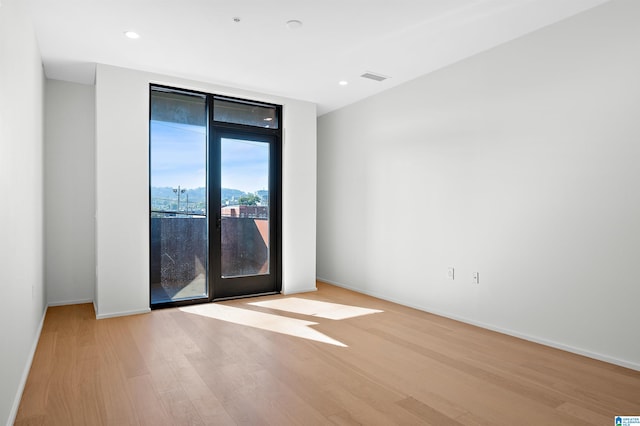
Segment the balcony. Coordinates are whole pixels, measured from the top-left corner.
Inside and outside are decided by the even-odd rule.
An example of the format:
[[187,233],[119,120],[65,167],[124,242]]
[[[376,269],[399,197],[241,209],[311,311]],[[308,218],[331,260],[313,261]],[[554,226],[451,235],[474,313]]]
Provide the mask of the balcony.
[[[173,301],[208,297],[208,289],[206,284],[208,256],[207,217],[199,214],[185,214],[181,212],[167,212],[153,211],[151,219],[150,267],[151,299],[153,304]],[[266,209],[259,206],[234,206],[223,208],[221,220],[221,245],[220,270],[223,277],[265,274],[269,272],[269,222]]]

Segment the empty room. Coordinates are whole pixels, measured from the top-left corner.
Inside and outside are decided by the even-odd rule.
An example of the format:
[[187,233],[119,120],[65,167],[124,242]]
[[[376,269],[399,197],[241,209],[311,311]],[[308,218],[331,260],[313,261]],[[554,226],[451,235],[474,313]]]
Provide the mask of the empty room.
[[522,0],[276,1],[0,0],[0,288],[6,300],[0,314],[0,425],[631,425],[640,423],[640,4],[634,0]]

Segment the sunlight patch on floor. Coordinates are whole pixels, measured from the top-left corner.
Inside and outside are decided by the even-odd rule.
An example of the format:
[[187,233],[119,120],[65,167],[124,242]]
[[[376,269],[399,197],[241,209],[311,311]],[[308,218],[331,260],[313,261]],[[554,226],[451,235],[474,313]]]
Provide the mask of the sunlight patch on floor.
[[320,301],[305,299],[294,297],[247,303],[250,305],[262,307],[300,314],[335,320],[341,320],[366,315],[385,312],[380,310]]
[[348,346],[310,327],[319,323],[291,318],[223,305],[221,304],[210,303],[179,308],[180,311],[228,322],[292,336],[334,345],[342,347]]

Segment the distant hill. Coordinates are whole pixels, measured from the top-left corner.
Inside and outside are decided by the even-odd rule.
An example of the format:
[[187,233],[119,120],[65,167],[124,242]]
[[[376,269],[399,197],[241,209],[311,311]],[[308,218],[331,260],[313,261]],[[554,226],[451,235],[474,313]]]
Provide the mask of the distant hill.
[[240,196],[245,195],[245,192],[238,190],[235,189],[221,188],[221,199],[224,200],[238,199]]
[[[206,190],[203,186],[199,188],[189,189],[181,194],[181,200],[186,200],[186,195],[188,194],[190,204],[191,203],[204,203],[206,196]],[[151,198],[156,199],[160,199],[173,200],[177,199],[177,194],[173,192],[173,188],[169,187],[151,187]],[[245,195],[245,192],[235,189],[221,188],[221,200],[229,200],[233,199],[237,200],[240,196]]]

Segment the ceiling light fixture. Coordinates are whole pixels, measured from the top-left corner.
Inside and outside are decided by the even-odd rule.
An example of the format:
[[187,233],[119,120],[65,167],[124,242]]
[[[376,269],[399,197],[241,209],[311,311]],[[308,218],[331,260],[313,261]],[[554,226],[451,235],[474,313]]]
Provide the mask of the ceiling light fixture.
[[286,25],[289,30],[294,30],[298,29],[302,26],[302,22],[298,20],[290,20],[286,22]]
[[262,120],[264,121],[271,121],[274,119],[271,117],[267,117]]
[[140,35],[137,33],[133,31],[125,31],[124,34],[127,38],[132,39],[136,39],[140,38]]
[[338,82],[339,85],[344,86],[348,85],[348,81],[342,80]]

